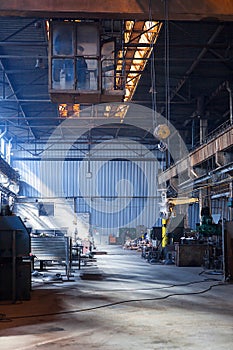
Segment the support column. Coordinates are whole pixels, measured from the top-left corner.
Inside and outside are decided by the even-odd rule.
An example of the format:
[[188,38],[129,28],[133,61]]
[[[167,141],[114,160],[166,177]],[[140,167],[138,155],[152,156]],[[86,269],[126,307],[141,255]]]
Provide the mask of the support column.
[[168,238],[166,233],[167,219],[162,219],[162,248],[165,248],[167,246],[168,242]]
[[200,119],[200,144],[203,144],[205,142],[207,134],[208,123],[207,119]]

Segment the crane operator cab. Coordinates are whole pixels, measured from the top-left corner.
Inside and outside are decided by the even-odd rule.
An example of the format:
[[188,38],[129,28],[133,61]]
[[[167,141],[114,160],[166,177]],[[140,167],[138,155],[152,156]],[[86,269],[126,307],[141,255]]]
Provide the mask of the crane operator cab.
[[49,45],[49,90],[51,98],[53,102],[89,103],[110,102],[119,102],[123,100],[123,90],[121,73],[117,72],[116,68],[115,47],[115,40],[109,40],[101,44],[100,31],[100,27],[98,23],[90,22],[60,21],[54,20],[50,22]]

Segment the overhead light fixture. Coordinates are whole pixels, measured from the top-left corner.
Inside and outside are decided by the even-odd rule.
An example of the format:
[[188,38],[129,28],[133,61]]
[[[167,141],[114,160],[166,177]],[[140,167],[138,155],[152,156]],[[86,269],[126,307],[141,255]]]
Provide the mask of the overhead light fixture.
[[168,137],[170,134],[170,130],[167,124],[160,124],[155,128],[154,132],[154,136],[160,139],[164,139]]
[[79,117],[80,115],[80,104],[59,104],[58,109],[59,117],[67,118],[68,117]]

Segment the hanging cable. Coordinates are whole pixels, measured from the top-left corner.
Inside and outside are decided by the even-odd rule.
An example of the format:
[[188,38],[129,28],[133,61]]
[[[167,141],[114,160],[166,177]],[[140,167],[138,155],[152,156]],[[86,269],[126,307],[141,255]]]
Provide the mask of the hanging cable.
[[[154,131],[157,125],[156,122],[156,115],[157,111],[156,102],[156,83],[155,62],[155,56],[154,51],[153,40],[150,41],[151,55],[151,88],[150,90],[152,98],[152,115],[153,127],[153,131]],[[152,0],[149,0],[149,20],[152,24],[153,17],[152,19],[152,8],[151,4]]]
[[126,66],[126,59],[125,55],[126,55],[124,43],[125,41],[125,21],[124,19],[121,23],[121,47],[122,57],[120,57],[120,60],[122,60],[122,71],[121,84],[121,88],[125,90],[126,86],[126,74],[125,70]]
[[[170,41],[169,34],[169,8],[168,1],[170,0],[164,0],[164,7],[165,19],[164,23],[165,31],[165,78],[165,115],[167,122],[168,125],[170,121],[170,59],[169,44],[170,46],[169,39]],[[167,167],[171,166],[170,165],[170,154],[168,151],[167,158]]]
[[166,117],[167,121],[170,121],[170,78],[169,51],[169,27],[168,8],[168,0],[163,1],[165,2],[165,101],[166,105],[165,108],[166,112]]

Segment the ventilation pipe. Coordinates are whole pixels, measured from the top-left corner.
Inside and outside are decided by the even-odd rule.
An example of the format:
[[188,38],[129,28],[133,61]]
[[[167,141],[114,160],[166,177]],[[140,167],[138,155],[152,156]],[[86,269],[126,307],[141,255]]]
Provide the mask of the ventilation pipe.
[[229,105],[230,109],[230,123],[232,126],[233,120],[233,113],[232,98],[232,91],[229,85],[229,83],[227,80],[226,87],[226,88],[229,93],[229,103],[230,107]]

